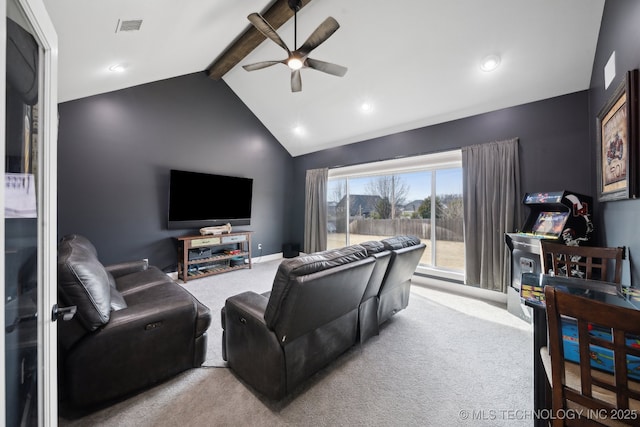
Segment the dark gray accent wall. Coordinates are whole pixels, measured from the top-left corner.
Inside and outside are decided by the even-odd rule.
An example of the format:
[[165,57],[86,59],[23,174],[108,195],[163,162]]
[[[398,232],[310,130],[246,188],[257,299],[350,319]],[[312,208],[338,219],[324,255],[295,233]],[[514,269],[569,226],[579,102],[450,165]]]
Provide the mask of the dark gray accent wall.
[[[58,236],[77,232],[93,240],[105,264],[147,257],[152,264],[164,269],[176,265],[176,236],[197,234],[197,230],[167,230],[167,204],[169,169],[177,169],[254,178],[254,191],[252,209],[252,224],[238,229],[253,231],[253,248],[255,257],[258,242],[263,244],[263,254],[277,253],[288,238],[289,213],[286,204],[291,182],[292,158],[223,81],[213,81],[202,72],[59,104],[58,181]],[[216,198],[216,188],[201,188],[202,199]],[[233,203],[230,199],[219,203]]]
[[[590,148],[594,153],[597,149],[597,128],[596,119],[599,112],[624,78],[626,71],[640,67],[640,2],[636,0],[606,0],[593,67],[589,95],[589,114]],[[637,263],[633,261],[640,258],[640,234],[638,230],[640,221],[640,200],[625,200],[623,201],[605,202],[598,205],[596,220],[602,235],[603,244],[607,246],[625,246],[629,248],[630,262],[625,263],[623,273],[623,283],[635,285],[640,272]],[[614,50],[616,59],[616,78],[605,91],[604,76],[604,67]],[[594,160],[593,189],[597,188]]]
[[[253,177],[255,189],[253,225],[245,228],[254,231],[254,248],[262,242],[265,254],[280,252],[282,242],[302,243],[304,232],[304,183],[306,169],[340,166],[435,152],[519,136],[523,192],[567,189],[596,197],[595,157],[596,143],[595,117],[627,70],[640,67],[640,3],[636,0],[607,0],[605,7],[589,90],[497,111],[292,158],[223,82],[216,82],[199,73],[61,104],[59,146],[59,235],[75,232],[85,234],[95,242],[106,263],[144,257],[162,268],[174,263],[175,236],[195,231],[167,231],[166,224],[168,170],[174,168]],[[634,253],[640,252],[640,235],[637,231],[640,201],[631,200],[596,204],[594,218],[599,245],[630,247],[632,262],[625,265],[623,281],[630,284],[639,273],[633,262]],[[616,53],[617,77],[609,89],[604,90],[603,67],[614,49]],[[215,197],[215,190],[203,189],[203,197]]]
[[450,150],[472,145],[518,137],[521,171],[521,185],[522,197],[526,192],[567,190],[593,196],[591,176],[592,153],[587,125],[588,115],[587,90],[567,95],[483,114],[336,148],[326,150],[294,158],[294,220],[292,234],[302,244],[304,233],[304,186],[306,170],[324,167],[333,167]]

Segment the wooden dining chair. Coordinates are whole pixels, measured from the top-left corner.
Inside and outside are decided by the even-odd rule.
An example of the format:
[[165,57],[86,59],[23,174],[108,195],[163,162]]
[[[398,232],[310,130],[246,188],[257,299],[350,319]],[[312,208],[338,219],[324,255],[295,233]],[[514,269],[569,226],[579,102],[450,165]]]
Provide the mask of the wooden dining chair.
[[[540,352],[546,374],[552,389],[552,413],[550,418],[553,426],[590,425],[640,425],[640,383],[629,379],[628,358],[633,357],[640,358],[640,340],[632,339],[640,336],[640,311],[630,308],[624,308],[567,293],[550,286],[545,286],[545,294],[549,335],[548,347],[543,347]],[[572,318],[577,322],[579,364],[565,360],[562,321],[563,315]],[[613,360],[613,373],[593,368],[592,359],[596,356],[602,357],[605,352]],[[595,327],[599,331],[605,331],[605,335],[592,333]],[[612,338],[607,339],[607,330]],[[593,346],[602,347],[597,350]]]
[[611,282],[620,284],[622,275],[622,262],[624,255],[624,247],[606,247],[572,246],[541,240],[541,255],[544,274],[550,274]]

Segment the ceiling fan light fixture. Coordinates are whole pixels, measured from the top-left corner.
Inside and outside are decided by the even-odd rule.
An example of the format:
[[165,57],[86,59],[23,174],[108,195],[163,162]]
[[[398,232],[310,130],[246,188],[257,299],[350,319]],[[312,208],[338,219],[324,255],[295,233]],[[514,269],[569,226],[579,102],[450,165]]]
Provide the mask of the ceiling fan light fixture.
[[[291,71],[291,92],[298,92],[302,91],[301,74],[300,69],[309,68],[332,75],[341,77],[345,75],[347,68],[339,65],[310,58],[309,54],[317,47],[324,42],[340,27],[337,21],[332,17],[328,17],[319,25],[298,49],[297,42],[297,13],[294,14],[294,50],[290,50],[272,26],[259,13],[251,13],[248,18],[258,32],[278,45],[287,52],[287,58],[283,60],[262,61],[257,63],[242,65],[247,72],[266,68],[278,64],[286,64]],[[296,12],[296,7],[301,4],[301,0],[289,0],[289,6]]]
[[490,72],[495,70],[499,66],[501,61],[499,56],[494,54],[493,54],[486,56],[482,61],[480,65],[481,70],[486,72]]
[[302,68],[303,66],[303,61],[296,57],[292,57],[288,59],[287,64],[291,70],[298,70]]

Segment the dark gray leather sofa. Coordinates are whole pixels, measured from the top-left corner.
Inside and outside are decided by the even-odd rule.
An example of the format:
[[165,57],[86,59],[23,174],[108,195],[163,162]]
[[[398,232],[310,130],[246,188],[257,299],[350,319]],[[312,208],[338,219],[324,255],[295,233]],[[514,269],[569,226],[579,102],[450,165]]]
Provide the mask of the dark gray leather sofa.
[[398,236],[378,242],[372,241],[339,249],[326,251],[284,260],[280,265],[273,283],[272,291],[261,295],[251,292],[242,293],[227,299],[222,314],[223,337],[222,341],[223,357],[234,372],[257,391],[272,399],[280,399],[291,392],[305,380],[357,343],[379,333],[379,326],[397,312],[407,307],[411,278],[426,247],[416,236]]
[[156,267],[149,266],[145,260],[104,267],[97,258],[97,251],[90,241],[80,235],[69,235],[62,239],[58,248],[58,304],[62,306],[77,306],[77,314],[69,321],[58,320],[58,358],[59,386],[61,403],[70,408],[87,408],[110,401],[151,386],[187,369],[200,366],[205,359],[206,351],[207,330],[211,322],[210,310]]
[[357,341],[359,305],[375,264],[375,258],[368,256],[363,246],[355,245],[340,249],[326,251],[284,260],[279,266],[271,292],[263,295],[248,291],[228,298],[222,311],[223,341],[223,356],[232,370],[243,380],[259,392],[272,399],[280,399],[292,391],[305,380],[354,345]]

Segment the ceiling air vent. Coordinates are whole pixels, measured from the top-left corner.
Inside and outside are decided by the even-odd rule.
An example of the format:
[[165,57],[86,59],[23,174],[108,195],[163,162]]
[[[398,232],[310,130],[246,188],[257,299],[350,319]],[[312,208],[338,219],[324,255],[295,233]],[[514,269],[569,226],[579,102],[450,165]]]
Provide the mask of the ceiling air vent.
[[118,26],[117,24],[116,32],[130,31],[136,31],[140,30],[141,25],[143,21],[141,20],[118,20]]

